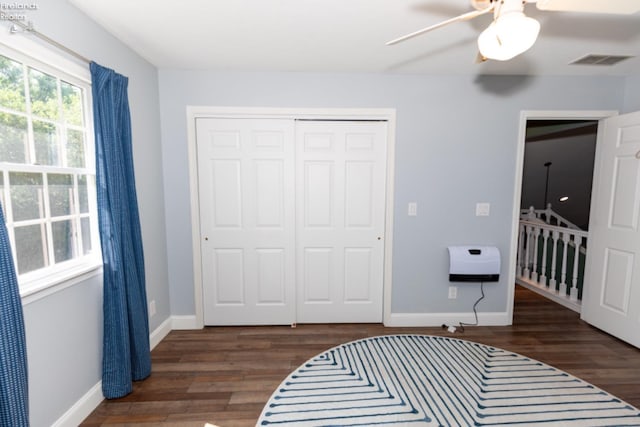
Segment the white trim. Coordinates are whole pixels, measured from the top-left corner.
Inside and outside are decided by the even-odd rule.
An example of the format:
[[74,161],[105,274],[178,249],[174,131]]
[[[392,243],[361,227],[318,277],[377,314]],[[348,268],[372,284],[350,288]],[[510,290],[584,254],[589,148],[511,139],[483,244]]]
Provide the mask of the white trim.
[[199,322],[195,315],[182,315],[178,316],[171,316],[171,330],[193,330],[202,329],[203,325]]
[[76,269],[63,271],[58,275],[50,277],[50,281],[44,286],[37,288],[28,288],[20,291],[23,307],[48,296],[61,291],[65,289],[86,281],[97,276],[102,276],[103,270],[101,262],[90,265],[84,265],[80,266]]
[[202,278],[202,259],[200,239],[199,195],[197,164],[196,125],[196,118],[204,114],[201,110],[194,107],[187,106],[187,117],[188,149],[190,200],[191,212],[193,265],[194,279],[195,329],[200,329],[204,327],[203,297]]
[[150,335],[149,341],[150,343],[150,350],[152,350],[171,332],[172,328],[172,324],[173,322],[171,317],[169,317],[156,328]]
[[[475,323],[475,315],[472,313],[392,313],[389,318],[384,324],[387,327],[433,327],[445,325],[458,327],[459,322],[468,323]],[[478,313],[478,318],[479,326],[502,326],[510,324],[510,313],[506,312],[496,312],[492,313]]]
[[395,145],[396,110],[387,108],[366,109],[350,108],[275,108],[196,106],[187,106],[186,111],[187,120],[189,175],[192,234],[193,267],[194,275],[194,299],[195,309],[194,324],[190,327],[181,329],[201,329],[204,325],[202,283],[199,204],[197,166],[196,125],[196,119],[213,117],[224,118],[274,118],[297,119],[376,120],[383,120],[388,122],[387,176],[386,187],[385,252],[383,290],[383,322],[387,322],[391,315],[392,279],[392,260],[394,207]]
[[52,425],[52,427],[74,427],[80,425],[100,404],[104,399],[102,391],[102,382],[100,381],[96,384],[70,408],[57,420]]
[[[52,427],[72,427],[80,425],[102,402],[104,398],[102,391],[102,381],[99,381],[56,421],[52,425]],[[152,351],[172,330],[173,318],[168,318],[150,334],[150,347]]]
[[[530,119],[552,119],[598,120],[617,115],[619,111],[611,110],[552,110],[528,111],[521,111],[520,118],[518,142],[515,163],[516,163],[514,181],[514,186],[512,216],[511,237],[508,277],[507,283],[510,284],[508,290],[507,306],[509,322],[508,325],[512,324],[514,303],[516,276],[517,250],[519,230],[521,193],[527,121]],[[598,164],[597,157],[594,164]]]
[[3,31],[5,29],[0,27],[0,45],[21,56],[25,54],[39,62],[49,69],[53,68],[59,71],[72,76],[88,84],[92,82],[89,68],[89,64],[81,61],[67,54],[64,54],[50,45],[35,39],[27,33],[10,34],[9,30]]
[[388,123],[387,147],[386,190],[386,208],[385,231],[384,264],[383,293],[383,324],[392,317],[392,292],[393,288],[392,283],[393,277],[392,273],[393,261],[393,254],[394,204],[395,178],[395,146],[396,124],[396,116],[394,109]]

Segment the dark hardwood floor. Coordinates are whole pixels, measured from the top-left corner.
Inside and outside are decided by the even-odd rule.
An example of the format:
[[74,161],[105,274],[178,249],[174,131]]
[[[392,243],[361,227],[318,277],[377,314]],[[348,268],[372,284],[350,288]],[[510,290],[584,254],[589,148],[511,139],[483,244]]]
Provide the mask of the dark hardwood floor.
[[[149,379],[135,384],[133,392],[125,398],[103,402],[84,422],[82,426],[202,426],[207,422],[224,427],[253,426],[272,392],[289,373],[310,358],[331,347],[353,340],[370,336],[401,333],[415,333],[435,335],[452,335],[440,328],[388,328],[375,324],[332,324],[328,325],[300,325],[296,328],[284,327],[211,327],[196,331],[173,331],[152,351],[153,371]],[[596,385],[635,406],[640,408],[640,351],[582,322],[577,314],[522,288],[517,287],[513,326],[504,327],[467,327],[464,333],[455,333],[455,337],[491,345],[529,356],[561,369]]]

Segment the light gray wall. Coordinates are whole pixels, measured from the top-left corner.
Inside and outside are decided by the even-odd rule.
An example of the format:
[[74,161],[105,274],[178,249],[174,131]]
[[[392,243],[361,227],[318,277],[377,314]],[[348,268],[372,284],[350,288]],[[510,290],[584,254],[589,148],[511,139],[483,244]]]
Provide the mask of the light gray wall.
[[[516,153],[520,110],[605,109],[620,109],[623,102],[624,79],[572,77],[531,78],[515,76],[433,76],[354,74],[258,73],[206,72],[160,69],[159,74],[163,156],[164,162],[169,270],[172,315],[194,315],[194,307],[186,119],[186,105],[285,107],[334,107],[339,108],[376,107],[397,109],[397,121],[392,311],[399,313],[426,313],[469,312],[479,293],[476,285],[460,285],[458,300],[447,299],[448,273],[447,245],[484,244],[497,246],[503,254],[501,282],[486,285],[487,297],[478,308],[482,312],[505,312],[508,306],[507,257],[510,247]],[[491,216],[475,217],[475,202],[491,202]],[[407,203],[417,201],[419,216],[407,217]]]
[[[145,255],[148,300],[156,300],[157,314],[149,322],[152,331],[169,316],[169,290],[167,278],[163,180],[160,139],[158,87],[157,70],[64,0],[48,0],[38,3],[39,10],[28,15],[37,30],[100,64],[129,77],[129,96],[132,121],[134,159]],[[25,306],[25,312],[29,365],[30,406],[33,427],[50,426],[100,380],[102,329],[102,279],[98,278],[78,284]]]
[[626,78],[625,102],[624,107],[622,112],[627,113],[638,111],[640,111],[640,76],[635,76]]
[[59,418],[101,379],[102,331],[102,278],[99,271],[95,276],[84,282],[29,304],[24,307],[28,362],[31,425],[35,427],[42,426],[49,426]]

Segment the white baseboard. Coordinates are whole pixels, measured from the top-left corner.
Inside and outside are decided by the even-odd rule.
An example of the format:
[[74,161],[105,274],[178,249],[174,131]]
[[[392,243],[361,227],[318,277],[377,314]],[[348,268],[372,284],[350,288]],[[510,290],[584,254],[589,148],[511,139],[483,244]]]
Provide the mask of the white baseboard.
[[95,385],[70,408],[56,421],[53,423],[52,427],[76,427],[96,408],[104,399],[102,391],[102,382],[100,381]]
[[[56,421],[53,423],[52,427],[73,427],[77,426],[99,406],[104,399],[102,391],[102,382],[100,381],[95,385],[70,408]],[[150,348],[153,349],[172,329],[172,318],[168,318],[157,328],[150,334]]]
[[169,317],[156,328],[150,335],[150,349],[152,350],[171,332],[172,328],[172,319],[173,318]]
[[[475,317],[473,313],[391,313],[390,317],[384,324],[388,327],[429,327],[440,326],[444,324],[449,325],[457,326],[459,322],[468,323],[475,323]],[[497,312],[493,313],[478,313],[478,318],[479,326],[501,326],[510,325],[511,321],[507,312]]]
[[198,326],[195,315],[183,315],[179,316],[171,316],[171,326],[173,330],[192,330],[203,329]]

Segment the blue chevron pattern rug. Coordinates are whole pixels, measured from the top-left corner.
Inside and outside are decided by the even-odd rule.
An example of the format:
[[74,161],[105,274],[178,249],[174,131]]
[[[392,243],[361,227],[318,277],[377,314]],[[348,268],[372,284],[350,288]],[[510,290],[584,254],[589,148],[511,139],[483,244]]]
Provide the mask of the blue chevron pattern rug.
[[340,345],[313,358],[293,372],[276,390],[263,410],[258,426],[461,426],[640,426],[640,410],[586,382],[538,361],[500,349],[468,341],[444,337],[412,335],[393,335],[369,338]]

